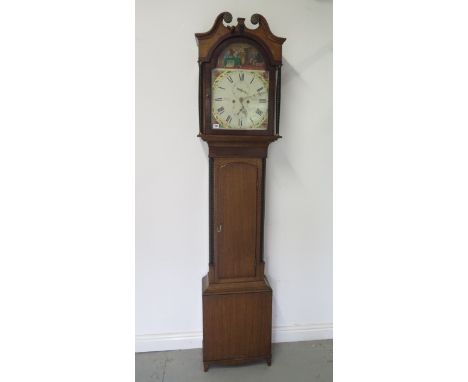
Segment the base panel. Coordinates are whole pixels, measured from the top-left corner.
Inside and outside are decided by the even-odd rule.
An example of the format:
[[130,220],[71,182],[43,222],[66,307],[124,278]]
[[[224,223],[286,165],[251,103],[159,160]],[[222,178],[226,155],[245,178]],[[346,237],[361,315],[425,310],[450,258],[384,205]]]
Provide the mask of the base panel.
[[251,363],[261,361],[266,361],[269,367],[270,365],[271,367],[271,356],[267,357],[254,357],[250,358],[234,359],[230,359],[213,361],[209,361],[203,362],[204,366],[204,372],[208,371],[209,367],[213,365],[225,365],[229,366],[234,365],[239,365]]
[[233,365],[265,360],[271,365],[271,329],[272,307],[272,291],[267,282],[257,283],[257,287],[246,285],[244,292],[238,283],[233,283],[231,291],[228,284],[224,284],[222,289],[210,288],[205,278],[203,296],[203,359],[205,371],[212,364]]

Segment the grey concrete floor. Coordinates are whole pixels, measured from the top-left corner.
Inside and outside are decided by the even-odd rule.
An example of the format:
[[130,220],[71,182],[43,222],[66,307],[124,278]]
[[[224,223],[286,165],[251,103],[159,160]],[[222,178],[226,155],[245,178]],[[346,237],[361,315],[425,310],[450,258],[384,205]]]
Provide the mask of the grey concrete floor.
[[238,366],[210,366],[208,372],[203,372],[202,355],[201,349],[140,353],[136,353],[136,382],[198,382],[202,381],[251,382],[332,382],[332,340],[323,340],[273,344],[272,351],[272,363],[270,367],[264,362]]

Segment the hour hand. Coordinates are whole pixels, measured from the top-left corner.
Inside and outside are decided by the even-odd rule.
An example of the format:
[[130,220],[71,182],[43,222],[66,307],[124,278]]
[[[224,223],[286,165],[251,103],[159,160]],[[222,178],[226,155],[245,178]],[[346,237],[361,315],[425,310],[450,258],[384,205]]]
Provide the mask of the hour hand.
[[245,114],[246,110],[244,106],[240,107],[242,108],[237,112],[237,116],[238,115],[242,112],[244,112]]

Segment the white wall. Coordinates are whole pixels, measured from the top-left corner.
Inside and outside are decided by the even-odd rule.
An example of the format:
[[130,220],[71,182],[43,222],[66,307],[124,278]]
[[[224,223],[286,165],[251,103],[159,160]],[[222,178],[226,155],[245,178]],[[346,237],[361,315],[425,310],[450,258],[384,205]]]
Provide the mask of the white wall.
[[327,0],[262,1],[240,0],[166,1],[136,0],[136,351],[146,351],[195,347],[201,347],[202,314],[201,299],[201,279],[208,270],[208,168],[207,145],[198,138],[198,80],[197,47],[193,33],[209,31],[217,14],[223,11],[231,11],[234,19],[259,13],[265,16],[274,34],[288,38],[283,47],[282,98],[280,132],[282,139],[270,145],[267,162],[265,236],[266,273],[273,288],[273,338],[274,342],[326,338],[331,338],[332,332],[332,2]]

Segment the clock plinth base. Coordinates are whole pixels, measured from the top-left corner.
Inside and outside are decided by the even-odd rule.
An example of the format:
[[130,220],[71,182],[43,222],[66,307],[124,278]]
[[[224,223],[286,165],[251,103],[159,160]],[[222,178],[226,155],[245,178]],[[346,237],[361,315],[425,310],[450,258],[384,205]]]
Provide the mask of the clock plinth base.
[[211,364],[235,365],[264,360],[271,365],[271,329],[272,307],[272,290],[266,279],[259,281],[210,284],[207,275],[202,280],[203,289],[203,358],[205,372]]

